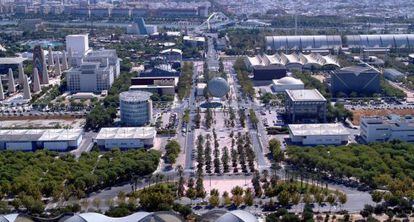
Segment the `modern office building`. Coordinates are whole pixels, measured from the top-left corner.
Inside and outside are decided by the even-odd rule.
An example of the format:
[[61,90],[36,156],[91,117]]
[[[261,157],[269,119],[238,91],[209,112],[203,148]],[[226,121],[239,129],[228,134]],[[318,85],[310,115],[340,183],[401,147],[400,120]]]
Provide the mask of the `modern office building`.
[[272,88],[274,92],[281,93],[286,91],[287,90],[304,89],[304,84],[300,79],[296,79],[292,77],[284,77],[280,79],[273,79],[272,82]]
[[266,36],[266,44],[267,50],[281,51],[285,50],[286,51],[301,51],[324,50],[339,50],[342,46],[342,41],[341,36],[337,35],[311,35],[307,36]]
[[383,69],[383,74],[385,78],[395,82],[399,82],[405,79],[406,75],[403,73],[393,68]]
[[288,122],[293,123],[315,123],[326,122],[327,105],[327,101],[324,97],[318,90],[314,89],[301,89],[299,90],[286,90],[286,94],[285,109]]
[[102,127],[95,140],[98,147],[105,149],[112,149],[117,148],[124,149],[145,148],[149,148],[153,146],[156,135],[156,129],[153,127],[120,127],[118,128],[103,128]]
[[156,77],[143,77],[140,76],[136,77],[132,77],[131,80],[131,85],[151,85],[170,86],[176,86],[178,82],[179,78],[177,77],[162,77],[164,76]]
[[346,67],[339,70],[333,71],[331,74],[331,91],[333,94],[344,93],[348,95],[354,92],[360,95],[371,95],[375,93],[379,93],[381,89],[380,88],[380,74],[377,70],[364,66],[352,66],[350,67]]
[[348,141],[350,133],[348,131],[342,124],[336,123],[328,123],[324,124],[288,124],[289,131],[289,135],[290,139],[293,143],[298,143],[302,145],[335,145],[346,144]]
[[139,74],[139,77],[180,77],[180,72],[172,68],[172,66],[168,64],[162,64],[149,69],[147,69]]
[[70,35],[66,36],[66,51],[71,52],[74,54],[79,54],[84,55],[88,50],[89,52],[89,41],[88,34],[80,34],[76,35]]
[[128,91],[120,93],[119,99],[120,101],[120,106],[121,120],[124,125],[131,126],[142,126],[148,124],[152,122],[152,102],[151,97],[152,93],[143,91]]
[[100,93],[104,90],[109,90],[113,82],[115,77],[114,72],[112,68],[108,63],[90,62],[84,62],[80,67],[72,68],[66,72],[67,80],[67,86],[69,91],[73,93],[82,92],[91,92]]
[[174,86],[162,85],[133,85],[129,87],[129,91],[142,91],[149,92],[153,94],[157,94],[161,96],[165,95],[174,96],[175,94],[175,88]]
[[409,142],[414,142],[414,116],[406,116],[390,115],[386,117],[372,116],[374,117],[361,117],[360,130],[360,135],[363,140],[368,143],[375,142],[384,142],[388,141],[397,140]]
[[74,149],[78,148],[81,143],[82,139],[83,129],[30,129],[28,130],[0,130],[0,150],[27,151],[32,151],[38,149],[44,149],[58,151],[65,151],[70,149]]

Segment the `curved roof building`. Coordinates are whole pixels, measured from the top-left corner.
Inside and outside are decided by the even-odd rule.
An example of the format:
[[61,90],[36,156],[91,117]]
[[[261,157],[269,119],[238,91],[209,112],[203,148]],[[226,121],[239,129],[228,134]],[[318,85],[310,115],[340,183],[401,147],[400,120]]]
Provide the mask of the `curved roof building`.
[[346,44],[349,48],[414,48],[414,34],[375,34],[371,35],[349,35],[345,36],[345,40]]
[[253,56],[255,57],[247,57],[247,62],[249,67],[261,67],[268,66],[285,67],[288,69],[297,69],[301,70],[302,68],[307,69],[313,68],[331,69],[340,68],[340,65],[336,58],[332,55],[326,55],[324,56],[320,54],[316,53],[307,54],[299,53],[286,54],[284,53],[277,53],[273,55],[266,55],[268,54]]
[[136,212],[136,213],[123,217],[118,218],[110,217],[102,214],[96,213],[85,213],[77,214],[63,221],[66,222],[121,222],[182,222],[183,220],[181,217],[174,213],[170,212],[156,212],[152,213],[146,212]]
[[266,36],[266,44],[267,50],[305,50],[320,49],[318,50],[327,49],[338,49],[342,47],[342,41],[341,36],[337,35],[327,36],[329,35],[304,35],[302,36]]
[[214,78],[208,82],[207,87],[208,91],[212,96],[221,98],[222,97],[226,95],[230,90],[229,84],[228,84],[226,80],[220,77],[216,77]]
[[217,219],[216,222],[258,222],[258,220],[255,216],[250,213],[246,211],[240,210],[233,210],[235,211],[230,211],[226,213]]
[[285,92],[285,90],[304,89],[304,84],[300,79],[296,79],[292,77],[286,77],[279,79],[275,79],[271,82],[273,82],[272,87],[275,92]]

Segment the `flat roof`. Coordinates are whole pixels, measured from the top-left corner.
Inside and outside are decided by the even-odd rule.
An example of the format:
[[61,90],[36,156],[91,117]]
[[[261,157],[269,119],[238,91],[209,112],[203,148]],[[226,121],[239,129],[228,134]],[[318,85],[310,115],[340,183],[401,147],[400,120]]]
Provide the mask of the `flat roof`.
[[96,138],[97,140],[112,139],[150,139],[155,137],[156,135],[156,129],[153,127],[121,127],[117,128],[113,127],[114,128],[101,128]]
[[286,90],[287,95],[288,95],[291,100],[296,102],[296,101],[300,102],[301,101],[308,101],[325,102],[327,101],[323,95],[316,89],[298,89],[294,90]]
[[288,125],[289,129],[293,136],[320,136],[339,135],[350,135],[350,134],[346,128],[341,124],[337,123],[327,123],[323,124],[290,124]]
[[128,89],[132,90],[141,89],[153,89],[170,88],[175,88],[175,86],[171,85],[133,85]]
[[27,60],[27,58],[19,57],[2,57],[4,58],[0,58],[0,65],[7,64],[19,64]]
[[7,130],[0,130],[0,141],[62,141],[75,140],[83,133],[83,129],[22,129],[18,130],[12,129]]

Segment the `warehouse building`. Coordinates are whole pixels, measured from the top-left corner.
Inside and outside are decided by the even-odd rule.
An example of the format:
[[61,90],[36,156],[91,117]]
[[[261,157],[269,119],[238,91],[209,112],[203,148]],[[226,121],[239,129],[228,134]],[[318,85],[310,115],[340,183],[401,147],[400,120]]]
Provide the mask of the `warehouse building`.
[[102,127],[95,140],[98,147],[105,149],[112,149],[116,148],[125,149],[144,148],[148,148],[153,146],[156,135],[156,129],[153,127],[121,127],[119,128],[103,128]]
[[329,123],[325,124],[288,124],[290,140],[294,143],[298,143],[302,145],[335,145],[346,144],[348,141],[350,133],[348,131],[342,124],[336,123]]
[[33,151],[37,149],[44,149],[58,151],[64,151],[78,148],[81,143],[83,136],[83,129],[27,129],[25,130],[0,130],[0,150],[27,151]]
[[285,107],[287,118],[290,123],[311,123],[326,122],[327,105],[327,101],[324,97],[318,90],[314,89],[299,89],[297,90],[286,90],[286,95]]
[[390,115],[386,117],[373,116],[371,117],[362,117],[360,127],[360,135],[363,140],[368,143],[375,142],[384,142],[388,141],[397,140],[408,142],[414,142],[414,116],[406,116]]
[[348,95],[354,92],[360,95],[371,95],[375,93],[379,93],[381,89],[380,88],[380,74],[378,71],[366,66],[351,66],[332,72],[331,77],[331,91],[334,95],[340,93],[344,93]]
[[323,50],[339,50],[342,46],[342,41],[341,36],[337,35],[331,35],[333,36],[325,35],[307,35],[305,36],[266,36],[266,44],[267,50],[282,51],[280,50],[293,51],[302,51]]

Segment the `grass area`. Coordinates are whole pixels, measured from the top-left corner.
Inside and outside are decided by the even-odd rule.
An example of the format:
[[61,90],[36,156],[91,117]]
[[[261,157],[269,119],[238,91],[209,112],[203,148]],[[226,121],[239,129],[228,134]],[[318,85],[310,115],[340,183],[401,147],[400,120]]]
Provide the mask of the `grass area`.
[[244,58],[238,58],[234,64],[234,68],[237,74],[237,77],[241,86],[242,91],[244,95],[250,97],[250,98],[254,98],[255,94],[255,90],[254,90],[252,81],[249,77],[249,72],[243,59]]

